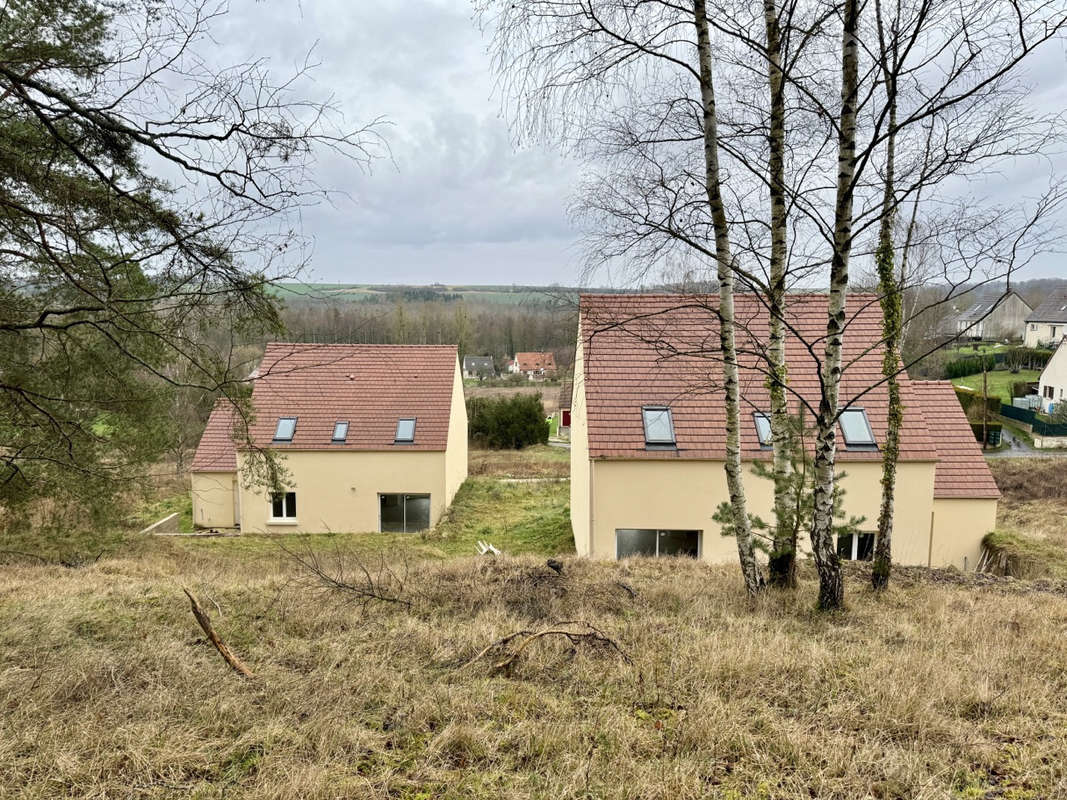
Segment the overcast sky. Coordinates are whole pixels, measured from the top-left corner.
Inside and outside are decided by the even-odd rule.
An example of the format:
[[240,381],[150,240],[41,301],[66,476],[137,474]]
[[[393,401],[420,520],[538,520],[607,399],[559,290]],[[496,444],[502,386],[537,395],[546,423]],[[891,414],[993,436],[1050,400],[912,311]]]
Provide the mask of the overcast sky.
[[[548,149],[514,147],[495,95],[485,39],[474,23],[468,0],[265,0],[231,0],[231,12],[213,31],[227,58],[265,57],[280,74],[293,69],[312,48],[320,66],[314,71],[316,95],[333,94],[350,122],[357,125],[381,115],[392,123],[384,130],[394,162],[378,161],[369,175],[337,158],[322,159],[317,168],[320,184],[349,194],[304,213],[304,232],[314,238],[315,249],[310,280],[327,282],[402,283],[577,284],[581,260],[566,209],[578,175],[577,165]],[[1034,68],[1043,107],[1067,109],[1067,59],[1057,50]],[[1047,186],[1048,172],[1030,169],[1025,175],[1004,175],[991,190],[1031,197]],[[1067,257],[1050,255],[1023,277],[1067,276]],[[1067,158],[1059,157],[1057,171],[1067,175]],[[1067,214],[1063,215],[1064,239],[1067,250]]]

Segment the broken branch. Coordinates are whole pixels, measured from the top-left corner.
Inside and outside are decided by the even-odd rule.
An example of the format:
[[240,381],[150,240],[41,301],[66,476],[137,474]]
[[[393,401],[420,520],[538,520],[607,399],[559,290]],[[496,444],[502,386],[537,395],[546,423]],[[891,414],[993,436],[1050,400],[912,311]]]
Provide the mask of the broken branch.
[[214,629],[208,616],[196,599],[186,588],[182,589],[190,601],[193,615],[209,639],[230,667],[243,676],[251,678],[255,676],[250,669],[242,662],[236,656],[221,639]]

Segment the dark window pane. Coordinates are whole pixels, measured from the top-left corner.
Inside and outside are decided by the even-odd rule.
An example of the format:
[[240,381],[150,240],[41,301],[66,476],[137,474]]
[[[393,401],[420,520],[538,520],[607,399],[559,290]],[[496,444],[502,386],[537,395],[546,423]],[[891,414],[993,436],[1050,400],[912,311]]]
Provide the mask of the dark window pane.
[[673,530],[658,531],[659,539],[659,556],[684,556],[695,558],[699,556],[699,532],[695,531]]
[[675,438],[670,409],[663,407],[646,407],[642,409],[645,433],[646,444],[674,444]]
[[760,444],[766,446],[772,444],[772,435],[770,421],[766,414],[756,413],[754,416],[757,433]]
[[858,560],[873,560],[875,541],[875,534],[871,533],[858,534],[858,551],[857,556]]
[[296,495],[292,491],[285,494],[286,504],[286,512],[285,516],[291,518],[296,518]]
[[272,516],[275,518],[282,518],[284,513],[283,506],[283,495],[276,493],[271,495],[272,503]]
[[847,445],[873,445],[875,441],[865,411],[861,409],[848,409],[841,413],[839,421]]
[[852,559],[853,536],[850,534],[843,534],[838,536],[837,551],[838,556],[843,559]]
[[642,529],[616,529],[617,543],[617,555],[619,559],[635,556],[656,556],[656,548],[657,531]]
[[430,527],[430,495],[406,495],[406,517],[405,528],[407,532],[426,530]]
[[277,441],[291,441],[295,432],[296,418],[279,418],[273,438]]
[[380,528],[382,532],[404,532],[404,509],[403,496],[395,494],[382,494],[380,498]]
[[397,426],[395,440],[402,442],[410,442],[414,440],[416,419],[399,419]]

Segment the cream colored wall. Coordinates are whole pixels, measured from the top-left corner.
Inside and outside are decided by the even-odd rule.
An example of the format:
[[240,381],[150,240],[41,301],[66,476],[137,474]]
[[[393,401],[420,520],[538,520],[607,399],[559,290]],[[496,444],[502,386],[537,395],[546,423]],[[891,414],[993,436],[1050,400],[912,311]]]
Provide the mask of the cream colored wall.
[[457,359],[452,396],[449,427],[445,458],[445,505],[450,504],[456,493],[468,476],[468,421],[460,367]]
[[287,451],[283,463],[293,478],[290,490],[297,494],[297,525],[269,523],[270,507],[267,492],[260,488],[241,488],[242,532],[371,532],[379,529],[379,493],[428,493],[431,497],[430,525],[436,524],[447,505],[445,452],[421,452]]
[[191,474],[191,486],[193,521],[197,527],[214,528],[229,528],[234,526],[234,493],[236,482],[236,476],[234,472],[220,473],[201,472]]
[[571,415],[570,442],[570,516],[577,554],[589,556],[590,544],[590,489],[591,467],[588,451],[588,432],[584,380],[584,361],[581,329],[579,328],[575,357]]
[[[1046,365],[1039,377],[1039,393],[1042,409],[1047,413],[1052,405],[1067,401],[1067,345],[1061,342]],[[1046,387],[1051,387],[1053,398],[1045,398]]]
[[[1034,323],[1026,323],[1025,327],[1024,346],[1029,347],[1038,347],[1052,345],[1063,336],[1067,334],[1067,324],[1062,323],[1054,324],[1038,322]],[[1055,333],[1052,332],[1055,327]]]
[[934,499],[933,510],[933,534],[929,544],[929,565],[935,567],[946,567],[953,566],[959,569],[974,570],[981,555],[981,541],[985,534],[996,528],[997,499]]
[[[737,558],[735,540],[719,535],[720,526],[711,518],[720,503],[729,499],[722,462],[663,459],[644,461],[593,461],[591,483],[594,488],[592,507],[593,531],[592,555],[597,558],[615,558],[615,530],[621,528],[702,529],[702,559],[711,562],[729,562]],[[933,462],[911,462],[898,465],[897,501],[895,514],[894,555],[899,564],[926,564],[933,499]],[[876,530],[880,496],[880,462],[855,462],[844,465],[845,514],[866,517],[862,530]],[[773,505],[773,484],[770,480],[754,478],[746,469],[746,487],[750,512],[771,521]],[[582,554],[581,535],[575,521],[576,545]],[[582,493],[572,474],[572,492]],[[983,531],[973,533],[974,542],[980,542]]]

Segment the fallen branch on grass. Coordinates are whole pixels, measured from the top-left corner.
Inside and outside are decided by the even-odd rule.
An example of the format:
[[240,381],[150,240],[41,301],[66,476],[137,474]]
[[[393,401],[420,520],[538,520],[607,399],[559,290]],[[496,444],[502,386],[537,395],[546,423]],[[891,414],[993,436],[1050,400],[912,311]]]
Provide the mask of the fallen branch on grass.
[[[495,671],[510,667],[532,642],[546,637],[555,636],[565,638],[575,647],[581,644],[614,652],[623,658],[627,663],[632,664],[632,660],[626,652],[622,650],[616,642],[590,623],[579,621],[560,621],[547,628],[538,631],[524,630],[515,632],[493,642],[458,668],[462,669],[478,661],[495,649],[503,649],[508,655],[492,666]],[[519,639],[519,643],[513,651],[507,652],[506,646]],[[569,629],[575,627],[588,629],[576,631]]]
[[339,548],[334,551],[329,560],[309,545],[302,551],[291,550],[283,545],[281,549],[306,573],[306,586],[338,593],[348,600],[365,608],[372,603],[391,603],[410,608],[413,603],[404,597],[408,565],[404,564],[404,574],[398,574],[386,561],[383,555],[379,555],[378,562],[373,570],[358,554],[348,553]]
[[242,662],[236,656],[222,640],[215,631],[209,618],[196,599],[188,590],[182,588],[190,601],[193,615],[209,639],[230,667],[243,676],[250,678],[254,676],[250,669]]

